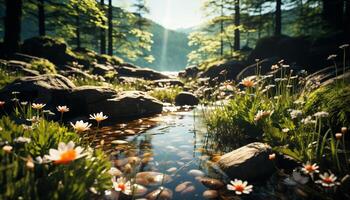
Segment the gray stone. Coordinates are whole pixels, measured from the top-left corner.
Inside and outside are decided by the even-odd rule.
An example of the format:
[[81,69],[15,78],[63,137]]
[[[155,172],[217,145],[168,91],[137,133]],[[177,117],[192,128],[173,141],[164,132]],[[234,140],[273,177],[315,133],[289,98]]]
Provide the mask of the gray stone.
[[199,104],[199,100],[196,96],[189,92],[182,92],[178,94],[175,99],[175,104],[178,106],[191,105],[189,106],[197,105]]
[[255,142],[242,147],[231,152],[223,155],[218,162],[219,167],[232,179],[236,178],[244,180],[253,180],[265,178],[269,177],[275,170],[273,161],[269,160],[269,155],[272,151],[270,146],[263,143]]

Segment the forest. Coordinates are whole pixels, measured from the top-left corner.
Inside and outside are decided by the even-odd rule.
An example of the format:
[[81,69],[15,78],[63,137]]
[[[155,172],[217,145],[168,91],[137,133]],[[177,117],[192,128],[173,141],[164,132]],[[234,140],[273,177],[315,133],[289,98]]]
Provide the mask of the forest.
[[[205,199],[260,200],[327,200],[350,199],[350,7],[350,0],[201,0],[185,3],[181,0],[149,0],[0,0],[0,122],[0,199],[130,200],[138,199],[157,200],[184,199],[199,200]],[[176,21],[200,11],[202,16],[199,24],[183,28],[170,28],[166,17]],[[159,18],[153,18],[161,9],[170,12]],[[161,5],[172,5],[181,4],[181,11]]]

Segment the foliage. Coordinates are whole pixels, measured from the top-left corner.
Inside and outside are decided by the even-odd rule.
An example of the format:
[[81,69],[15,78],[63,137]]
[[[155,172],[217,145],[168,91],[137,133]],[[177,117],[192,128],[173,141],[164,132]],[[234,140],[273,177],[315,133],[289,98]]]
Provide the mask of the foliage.
[[149,95],[153,96],[155,98],[163,102],[171,103],[175,103],[175,98],[181,91],[182,93],[182,88],[181,88],[177,86],[172,86],[174,87],[156,88],[153,89],[153,90],[149,92]]
[[[348,125],[349,116],[347,107],[349,96],[348,88],[349,84],[335,84],[322,87],[315,92],[310,94],[305,92],[304,85],[298,81],[305,82],[303,77],[295,75],[288,68],[279,66],[279,70],[276,70],[265,76],[260,75],[258,69],[256,79],[244,79],[239,86],[243,86],[249,80],[254,83],[254,87],[246,86],[243,91],[236,92],[235,97],[227,104],[216,107],[213,111],[209,111],[205,113],[205,117],[209,130],[222,146],[239,146],[243,143],[258,139],[264,140],[277,150],[289,155],[296,159],[304,162],[311,161],[330,165],[333,171],[337,171],[341,173],[346,171],[348,162],[344,157],[346,149],[341,144],[345,143],[335,139],[335,133],[340,132],[340,127]],[[342,96],[336,94],[342,90]],[[330,124],[334,126],[332,131]]]
[[306,113],[311,114],[315,110],[321,109],[327,111],[330,115],[330,124],[335,132],[338,127],[345,126],[350,124],[350,109],[348,105],[350,105],[350,86],[349,82],[345,82],[344,85],[341,81],[340,85],[335,83],[327,85],[318,89],[310,94],[307,99],[304,109]]
[[[0,199],[18,199],[22,198],[29,199],[88,199],[96,194],[101,195],[103,191],[111,187],[111,177],[107,172],[110,167],[109,159],[99,150],[92,150],[81,137],[75,133],[71,132],[65,127],[57,123],[47,121],[43,118],[38,118],[38,116],[44,116],[44,113],[31,111],[30,105],[21,105],[16,108],[16,113],[13,117],[3,116],[0,120],[1,133],[0,138],[0,146],[11,145],[13,148],[11,152],[6,152],[0,149],[0,159],[1,163],[0,172]],[[74,141],[76,145],[82,146],[87,154],[85,157],[75,160],[70,163],[63,165],[56,164],[45,161],[45,155],[49,154],[50,149],[58,147],[59,142],[67,142]],[[20,121],[25,122],[25,116],[35,120],[31,120],[23,124],[15,124]],[[27,138],[31,141],[20,142],[19,137]],[[44,162],[37,158],[44,158]],[[32,162],[34,165],[27,165]]]
[[37,59],[33,60],[32,59],[31,63],[30,68],[37,71],[42,74],[55,74],[57,73],[55,65],[48,60],[46,59],[41,59],[35,60]]
[[19,75],[18,73],[14,72],[7,72],[6,70],[2,69],[0,69],[0,89],[2,88],[16,79]]

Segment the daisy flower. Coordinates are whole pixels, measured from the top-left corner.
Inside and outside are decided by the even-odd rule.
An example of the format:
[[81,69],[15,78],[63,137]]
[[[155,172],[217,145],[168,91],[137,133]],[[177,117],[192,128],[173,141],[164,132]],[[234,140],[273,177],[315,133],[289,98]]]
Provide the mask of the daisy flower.
[[66,106],[58,106],[57,109],[58,112],[63,113],[68,112],[71,110]]
[[70,123],[71,125],[74,129],[75,130],[78,132],[83,132],[89,130],[90,130],[91,124],[87,123],[89,122],[83,122],[81,119],[79,122],[78,120],[75,124],[71,123]]
[[245,86],[246,87],[253,87],[255,84],[255,82],[254,82],[252,77],[246,77],[248,78],[244,78],[241,82],[241,84]]
[[324,187],[328,188],[333,187],[337,185],[340,185],[340,183],[336,181],[337,179],[337,178],[333,173],[329,173],[325,172],[326,173],[322,174],[319,175],[320,179],[321,180],[317,180],[316,183],[318,183],[322,185]]
[[45,104],[37,103],[33,103],[32,106],[32,108],[36,110],[40,110],[47,105]]
[[115,190],[119,192],[123,192],[125,194],[130,195],[132,193],[132,189],[130,181],[127,181],[126,178],[122,177],[118,178],[114,183],[113,181],[113,186]]
[[13,148],[13,147],[9,145],[4,145],[6,146],[2,146],[4,147],[2,148],[5,153],[11,153]]
[[268,111],[259,110],[255,116],[254,119],[254,121],[258,121],[266,117],[271,116],[272,113],[273,112],[268,110]]
[[315,117],[319,117],[323,118],[324,117],[328,117],[329,115],[329,113],[324,111],[320,111],[322,112],[318,112],[314,114]]
[[104,112],[99,112],[101,113],[95,113],[97,114],[90,115],[90,119],[95,120],[98,122],[100,122],[107,119],[108,117],[107,116],[102,113]]
[[319,167],[316,163],[312,164],[309,162],[305,163],[307,164],[303,164],[303,168],[302,166],[301,171],[305,174],[313,175],[315,173],[319,173]]
[[51,149],[49,150],[49,154],[47,157],[48,160],[52,161],[56,164],[67,164],[86,155],[86,154],[81,153],[83,152],[83,148],[79,146],[75,148],[74,149],[75,145],[73,141],[70,141],[70,142],[66,144],[63,142],[59,143],[58,148],[59,149]]
[[253,187],[252,185],[248,185],[248,182],[246,181],[242,182],[244,181],[236,179],[234,181],[230,181],[231,184],[228,184],[227,187],[228,190],[235,191],[236,194],[239,195],[244,194],[248,194],[252,192],[253,191]]

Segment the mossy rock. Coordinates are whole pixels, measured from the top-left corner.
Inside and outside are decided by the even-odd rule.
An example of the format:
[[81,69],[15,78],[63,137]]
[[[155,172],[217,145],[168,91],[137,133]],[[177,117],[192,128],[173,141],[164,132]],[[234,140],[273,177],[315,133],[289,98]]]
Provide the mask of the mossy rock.
[[21,48],[23,53],[47,59],[58,66],[63,65],[69,62],[72,62],[76,60],[74,53],[70,50],[64,40],[60,38],[53,38],[46,36],[42,37],[35,37],[25,40]]
[[48,60],[46,59],[39,59],[37,60],[33,60],[30,64],[30,69],[37,71],[41,74],[55,74],[57,73],[56,68],[56,66]]
[[325,111],[329,113],[330,124],[332,129],[339,132],[340,128],[343,126],[349,126],[350,122],[350,82],[344,83],[339,83],[335,83],[324,86],[316,90],[309,95],[307,99],[308,99],[304,108],[306,113],[311,115],[319,111]]

